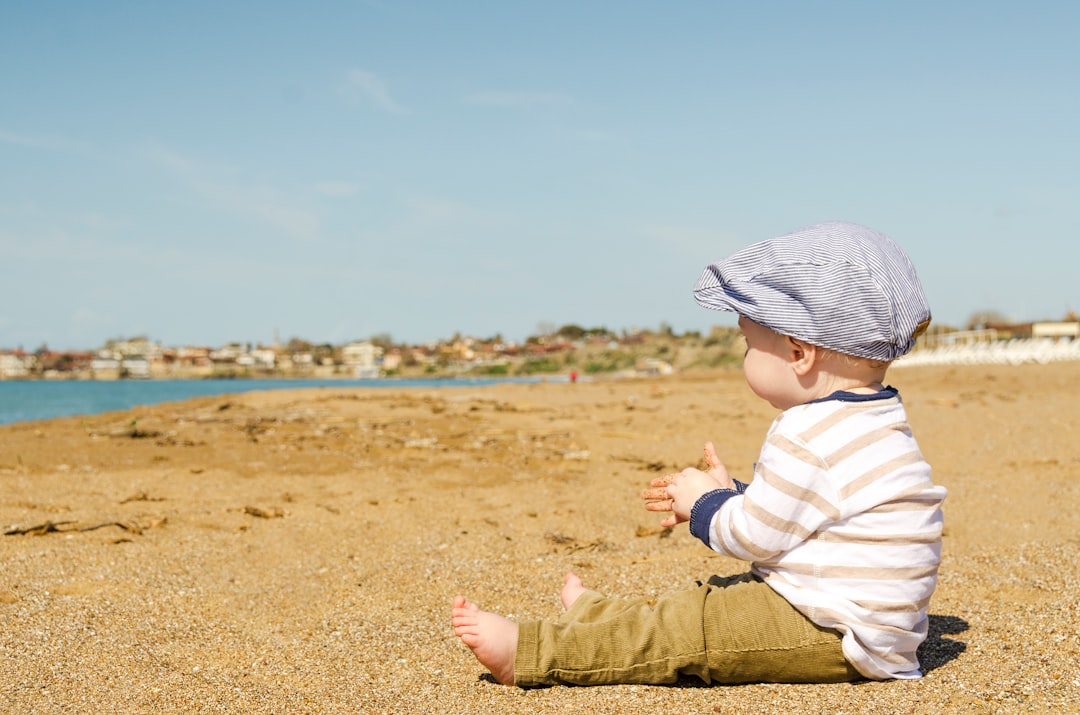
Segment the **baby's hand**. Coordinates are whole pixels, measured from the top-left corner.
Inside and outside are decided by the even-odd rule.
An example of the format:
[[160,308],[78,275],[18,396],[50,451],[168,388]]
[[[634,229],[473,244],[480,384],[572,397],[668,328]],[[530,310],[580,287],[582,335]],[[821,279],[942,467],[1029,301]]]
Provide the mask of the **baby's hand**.
[[[650,485],[655,488],[644,490],[641,497],[646,500],[645,509],[650,511],[669,512],[673,511],[673,500],[666,489],[679,474],[671,474],[666,476],[651,480]],[[661,521],[661,526],[670,527],[679,523],[677,515],[673,514]]]
[[661,512],[674,512],[661,522],[661,526],[670,527],[689,520],[691,509],[698,499],[707,492],[717,489],[732,489],[736,487],[718,456],[713,442],[707,442],[704,447],[704,458],[709,471],[705,472],[695,468],[687,468],[681,472],[654,479],[650,483],[653,488],[642,491],[642,498],[646,501],[645,510]]
[[666,487],[667,492],[671,499],[671,508],[673,516],[664,521],[673,521],[672,525],[685,521],[689,521],[692,508],[697,501],[705,494],[712,491],[725,488],[722,482],[711,474],[692,468],[688,468],[673,477]]
[[704,448],[704,459],[708,468],[707,473],[722,484],[717,488],[734,489],[736,485],[734,481],[728,474],[726,468],[721,461],[716,451],[715,446],[711,441],[705,443]]

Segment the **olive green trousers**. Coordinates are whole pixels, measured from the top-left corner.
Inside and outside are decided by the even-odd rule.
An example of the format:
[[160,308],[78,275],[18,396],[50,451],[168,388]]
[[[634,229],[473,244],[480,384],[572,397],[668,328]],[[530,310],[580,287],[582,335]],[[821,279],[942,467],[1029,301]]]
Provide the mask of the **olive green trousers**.
[[726,578],[715,577],[695,588],[665,594],[654,601],[610,599],[588,590],[556,621],[537,621],[520,623],[514,673],[516,684],[523,687],[557,684],[593,685],[630,683],[645,684],[672,684],[683,676],[695,676],[707,683],[785,682],[790,683],[859,681],[863,677],[843,658],[840,632],[815,625],[757,577],[745,574]]

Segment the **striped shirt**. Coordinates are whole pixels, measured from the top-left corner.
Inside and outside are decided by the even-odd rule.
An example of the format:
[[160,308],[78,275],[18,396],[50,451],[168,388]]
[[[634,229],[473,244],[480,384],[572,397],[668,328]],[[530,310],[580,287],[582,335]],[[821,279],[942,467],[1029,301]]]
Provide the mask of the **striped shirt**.
[[708,523],[709,546],[721,553],[752,562],[752,570],[814,623],[842,632],[844,657],[865,676],[876,679],[921,677],[916,650],[927,634],[929,600],[935,588],[941,551],[943,487],[935,486],[908,424],[901,400],[893,388],[871,396],[842,393],[783,411],[770,428],[754,471],[755,477],[743,494],[728,497]]

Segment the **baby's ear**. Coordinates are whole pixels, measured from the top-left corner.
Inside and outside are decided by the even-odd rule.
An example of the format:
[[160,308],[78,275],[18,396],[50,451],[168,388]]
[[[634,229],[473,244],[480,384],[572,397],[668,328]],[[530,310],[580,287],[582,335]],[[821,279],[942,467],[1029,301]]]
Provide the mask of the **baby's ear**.
[[810,372],[817,360],[819,348],[814,345],[792,337],[787,336],[788,344],[788,355],[791,366],[796,375],[800,377],[804,376]]

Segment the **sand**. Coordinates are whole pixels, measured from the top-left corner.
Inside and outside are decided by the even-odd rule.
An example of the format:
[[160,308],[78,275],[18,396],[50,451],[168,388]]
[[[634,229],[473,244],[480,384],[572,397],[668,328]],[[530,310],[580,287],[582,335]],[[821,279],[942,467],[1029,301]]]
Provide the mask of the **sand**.
[[575,570],[589,586],[615,596],[653,595],[710,575],[742,572],[746,565],[708,552],[681,526],[665,531],[637,496],[652,477],[699,462],[703,441],[713,439],[734,476],[746,478],[774,411],[750,393],[737,370],[636,380],[434,389],[317,389],[208,398],[116,413],[0,427],[0,529],[0,553],[0,712],[497,713],[945,713],[1080,712],[1080,497],[1080,362],[1049,365],[897,368],[891,371],[937,481],[949,489],[941,582],[931,606],[931,636],[920,653],[928,673],[920,681],[827,685],[557,687],[526,690],[494,684],[449,627],[449,600],[460,590],[483,607],[522,619],[556,616],[563,572]]

